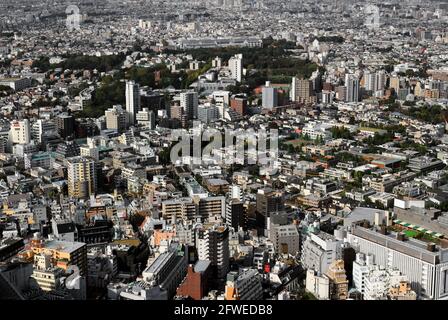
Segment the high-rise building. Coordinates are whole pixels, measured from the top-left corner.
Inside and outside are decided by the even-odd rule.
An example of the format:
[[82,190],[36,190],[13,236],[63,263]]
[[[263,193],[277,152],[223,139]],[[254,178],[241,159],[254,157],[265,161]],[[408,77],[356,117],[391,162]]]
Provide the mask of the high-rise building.
[[183,110],[186,115],[188,120],[196,119],[197,118],[198,110],[198,96],[197,92],[191,91],[187,92],[182,92],[180,95],[180,106]]
[[421,242],[411,239],[407,239],[399,234],[388,232],[385,234],[355,224],[347,235],[348,242],[355,247],[357,251],[366,255],[373,255],[376,264],[384,266],[390,269],[398,269],[410,281],[412,288],[416,292],[419,297],[426,299],[448,299],[448,287],[447,283],[448,275],[448,258],[447,249],[428,243],[425,247]]
[[33,123],[31,130],[31,134],[34,141],[38,144],[42,143],[43,141],[43,137],[50,134],[58,132],[57,131],[56,126],[53,122],[49,121],[46,121],[42,119],[38,119],[37,121]]
[[58,132],[61,137],[65,139],[66,138],[74,135],[75,129],[75,120],[74,116],[66,114],[61,114],[56,117],[56,124]]
[[246,97],[242,97],[237,96],[233,97],[232,97],[230,101],[230,108],[232,109],[239,114],[243,116],[247,114],[247,109],[248,101]]
[[358,77],[352,74],[347,74],[346,77],[346,84],[345,84],[347,92],[346,95],[346,102],[358,102],[359,100],[359,81]]
[[243,61],[243,56],[242,54],[238,54],[230,58],[228,63],[231,74],[232,79],[234,79],[238,82],[242,81],[243,66],[242,59]]
[[279,192],[274,191],[271,189],[267,188],[258,190],[256,197],[256,217],[258,229],[260,232],[264,232],[268,224],[268,219],[272,213],[278,212],[284,210],[284,204],[283,195]]
[[272,87],[269,81],[268,81],[264,87],[262,89],[262,107],[266,109],[272,109],[278,106],[278,93],[276,88]]
[[196,237],[196,244],[198,252],[198,258],[201,260],[207,260],[211,262],[212,274],[213,278],[217,280],[217,284],[222,284],[229,270],[229,230],[226,226],[212,225],[204,225],[203,227],[197,230]]
[[155,115],[153,111],[151,111],[147,108],[144,108],[138,112],[136,116],[137,124],[150,129],[155,129]]
[[135,124],[136,116],[137,112],[140,111],[141,100],[140,99],[140,88],[138,84],[137,84],[133,81],[127,81],[126,84],[126,110],[128,118],[128,123],[129,125],[133,125]]
[[242,273],[234,272],[230,272],[227,276],[225,291],[225,300],[261,300],[263,297],[263,292],[261,280],[261,277],[258,271],[254,269],[248,269],[241,272]]
[[91,195],[95,193],[97,188],[97,178],[95,164],[94,160],[89,158],[78,157],[74,157],[66,160],[67,165],[68,183],[68,193],[70,197],[79,198],[87,198]]
[[126,112],[123,110],[121,106],[117,105],[116,105],[111,108],[105,111],[106,123],[106,128],[109,129],[116,130],[120,133],[126,130],[126,126],[127,116]]
[[35,255],[47,255],[51,257],[51,262],[56,266],[65,270],[71,265],[75,265],[79,268],[80,274],[83,276],[87,274],[87,247],[85,243],[79,242],[73,242],[54,240],[44,240],[37,234],[30,240],[30,247],[34,254]]
[[143,280],[149,287],[158,287],[164,291],[169,299],[175,295],[177,288],[184,278],[187,272],[188,264],[188,247],[177,243],[172,243],[168,249],[168,250],[160,254],[142,273]]
[[273,243],[274,247],[276,253],[283,254],[287,254],[296,255],[300,250],[300,241],[299,243],[300,238],[298,230],[296,225],[292,224],[286,225],[270,225],[270,238]]
[[182,282],[177,289],[176,295],[178,296],[191,298],[195,300],[200,300],[207,295],[209,287],[208,284],[210,280],[210,261],[198,260],[195,265],[189,265],[186,276]]
[[313,88],[313,82],[307,79],[302,79],[297,77],[293,77],[292,80],[291,88],[290,93],[290,97],[291,101],[302,103],[310,103],[316,100],[315,99]]
[[219,112],[217,107],[215,106],[200,106],[198,109],[198,119],[202,122],[207,124],[212,122],[218,119],[219,117]]
[[376,74],[368,71],[366,73],[365,71],[363,78],[364,84],[364,88],[368,91],[372,91],[372,92],[376,91],[376,86],[375,88],[376,80]]
[[226,201],[226,222],[227,226],[231,227],[235,230],[239,230],[240,227],[243,228],[247,227],[246,226],[245,219],[244,207],[243,202],[238,199],[233,198],[228,198]]
[[330,295],[330,299],[335,300],[346,300],[348,297],[348,282],[345,271],[344,264],[344,260],[337,260],[332,262],[327,270],[326,274],[329,279]]
[[222,66],[222,59],[219,57],[215,57],[212,61],[212,67],[215,68],[221,68]]
[[394,89],[395,92],[398,92],[400,88],[400,80],[399,76],[395,76],[397,75],[390,77],[390,82],[389,87]]
[[386,83],[386,74],[384,70],[379,70],[381,71],[376,72],[375,77],[375,90],[373,91],[384,91]]
[[9,135],[11,143],[16,144],[29,144],[31,140],[31,135],[30,124],[28,119],[25,119],[20,121],[18,120],[13,120],[11,123]]

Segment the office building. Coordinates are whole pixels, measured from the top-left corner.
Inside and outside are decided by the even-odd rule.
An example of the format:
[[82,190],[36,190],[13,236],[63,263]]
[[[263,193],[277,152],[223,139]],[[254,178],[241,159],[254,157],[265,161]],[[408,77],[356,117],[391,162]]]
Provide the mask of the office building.
[[218,107],[211,105],[213,106],[199,106],[198,109],[198,120],[206,124],[208,124],[218,119],[219,119],[219,112]]
[[234,199],[228,198],[226,201],[226,226],[231,227],[235,230],[239,230],[240,227],[244,229],[246,228],[246,222],[243,202],[238,199]]
[[56,117],[56,125],[58,133],[64,139],[68,137],[74,136],[75,128],[75,120],[74,116],[66,114],[61,114]]
[[151,111],[147,108],[142,108],[144,109],[137,112],[136,118],[137,124],[144,127],[152,130],[155,129],[155,115],[153,111]]
[[244,270],[240,273],[232,271],[227,275],[227,279],[225,289],[225,300],[261,300],[263,297],[263,290],[261,281],[261,277],[256,269],[248,269]]
[[247,114],[248,102],[247,98],[243,96],[235,96],[230,99],[230,108],[242,116],[246,115]]
[[126,113],[121,106],[117,105],[116,105],[111,108],[105,111],[106,123],[106,128],[108,129],[115,130],[120,133],[125,131],[126,129],[127,114]]
[[66,160],[67,168],[68,182],[68,193],[70,197],[79,198],[87,198],[91,196],[89,195],[95,194],[97,187],[97,177],[95,165],[95,161],[93,159],[80,157],[74,157]]
[[194,266],[189,264],[187,274],[177,289],[176,295],[181,297],[185,297],[190,298],[194,300],[200,300],[205,297],[208,293],[209,289],[210,275],[211,277],[210,268],[210,261],[198,260]]
[[126,104],[127,122],[130,126],[134,125],[136,120],[136,116],[138,112],[141,108],[140,89],[140,86],[133,81],[127,81],[126,84]]
[[272,87],[271,86],[270,82],[266,82],[266,84],[262,89],[262,107],[266,109],[272,109],[278,106],[278,92],[276,88]]
[[179,285],[182,281],[187,273],[188,261],[188,247],[177,243],[172,243],[168,249],[168,251],[162,253],[155,258],[142,273],[143,281],[151,287],[159,287],[161,290],[166,292],[168,299],[170,299],[174,296]]
[[229,59],[228,64],[231,74],[231,78],[237,80],[235,81],[240,82],[242,81],[243,69],[243,64],[242,59],[243,61],[243,56],[242,54],[238,54]]
[[347,74],[346,77],[345,88],[346,86],[346,94],[345,101],[348,102],[358,102],[359,100],[359,95],[360,91],[359,84],[359,80],[357,76],[352,74]]
[[301,251],[301,257],[302,265],[307,269],[312,269],[316,271],[320,274],[326,273],[332,262],[338,258],[338,248],[342,242],[341,240],[337,240],[334,236],[321,231],[317,233],[309,233],[307,237],[303,243]]
[[211,262],[212,274],[213,279],[217,279],[217,284],[222,284],[229,270],[229,231],[226,226],[212,225],[204,225],[203,227],[197,230],[196,237],[196,245],[198,252],[198,258],[201,260],[207,260]]
[[35,235],[30,242],[30,247],[34,255],[47,255],[51,257],[51,263],[57,267],[66,270],[71,265],[76,265],[79,269],[81,277],[87,274],[87,247],[85,243],[79,242],[72,242],[53,240],[45,240],[38,235]]
[[28,119],[23,119],[25,120],[12,120],[9,134],[10,140],[12,144],[29,144],[31,140],[31,133],[30,124]]
[[310,103],[316,100],[316,97],[314,96],[313,85],[312,81],[306,79],[295,77],[293,77],[292,80],[290,93],[290,97],[291,101],[301,103]]
[[448,277],[448,258],[447,249],[445,249],[430,243],[425,243],[415,239],[407,239],[402,235],[392,232],[384,234],[354,224],[347,236],[348,242],[360,252],[366,255],[370,254],[374,257],[375,263],[390,269],[396,269],[406,276],[410,282],[413,289],[420,298],[427,299],[444,300],[448,299],[448,287],[446,284]]
[[276,253],[281,254],[288,254],[296,256],[300,250],[300,238],[298,230],[296,225],[292,224],[284,225],[274,225],[276,224],[270,226],[270,238],[273,244]]
[[[197,119],[198,111],[198,96],[197,92],[190,91],[188,92],[182,92],[180,95],[180,106],[183,110],[183,111],[186,115],[188,120]],[[173,115],[170,116],[173,118]]]

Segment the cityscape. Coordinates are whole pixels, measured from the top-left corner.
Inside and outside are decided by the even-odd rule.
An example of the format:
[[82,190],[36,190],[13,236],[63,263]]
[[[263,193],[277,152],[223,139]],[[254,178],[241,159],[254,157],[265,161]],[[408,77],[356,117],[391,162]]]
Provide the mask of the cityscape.
[[[1,0],[0,5],[0,300],[65,300],[221,301],[228,314],[242,312],[226,309],[225,301],[330,300],[448,300],[448,1],[436,0],[343,1],[278,0]],[[272,314],[271,305],[261,304],[255,309],[258,314]],[[186,303],[175,314],[192,314]],[[204,317],[213,310],[197,309]]]

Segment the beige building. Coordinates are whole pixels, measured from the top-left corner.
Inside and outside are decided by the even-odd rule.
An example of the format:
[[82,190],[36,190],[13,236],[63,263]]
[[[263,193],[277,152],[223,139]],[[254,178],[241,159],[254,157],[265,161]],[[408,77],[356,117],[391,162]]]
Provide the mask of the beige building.
[[328,270],[326,274],[329,279],[330,285],[330,300],[346,300],[348,297],[348,282],[345,271],[344,264],[344,260],[336,260],[330,265]]
[[117,130],[118,132],[122,132],[126,129],[126,125],[127,115],[125,110],[120,106],[113,106],[113,107],[105,111],[106,123],[106,128],[108,129]]
[[66,160],[67,165],[68,177],[68,193],[70,197],[77,198],[87,198],[96,192],[97,184],[96,172],[95,167],[95,163],[93,159],[89,158],[78,157],[74,157]]

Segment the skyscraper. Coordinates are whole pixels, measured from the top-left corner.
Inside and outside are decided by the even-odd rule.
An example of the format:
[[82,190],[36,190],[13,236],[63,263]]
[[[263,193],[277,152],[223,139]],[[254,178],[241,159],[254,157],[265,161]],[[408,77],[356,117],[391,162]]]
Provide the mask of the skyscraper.
[[199,260],[207,260],[211,262],[211,265],[213,274],[213,278],[218,280],[222,285],[229,270],[229,230],[227,226],[221,226],[215,225],[213,226],[205,226],[197,231],[196,240]]
[[272,109],[278,105],[278,94],[277,89],[272,87],[269,81],[267,81],[265,86],[262,90],[262,107],[268,109]]
[[137,112],[140,111],[140,88],[138,84],[137,84],[133,81],[127,81],[126,84],[126,110],[128,118],[128,125],[133,125],[135,124],[136,116]]
[[346,77],[346,85],[347,91],[346,98],[346,102],[358,102],[359,100],[359,80],[357,76],[352,74],[347,74]]
[[75,119],[72,115],[64,114],[60,114],[56,119],[56,123],[59,135],[64,139],[70,136],[74,135],[75,127]]
[[191,91],[187,92],[182,92],[180,95],[180,105],[189,120],[196,119],[198,114],[198,96],[197,92]]
[[84,199],[95,193],[97,186],[97,180],[94,160],[90,158],[78,157],[74,157],[66,160],[67,162],[68,184],[68,193],[70,197],[76,198],[80,198]]
[[238,54],[230,58],[228,63],[229,65],[229,70],[230,68],[232,78],[239,82],[243,81],[242,80],[242,71],[243,67],[242,62],[243,56],[242,54]]
[[313,97],[313,82],[307,79],[300,79],[296,77],[292,77],[292,83],[290,95],[291,101],[302,103],[310,103],[313,99],[310,98]]

